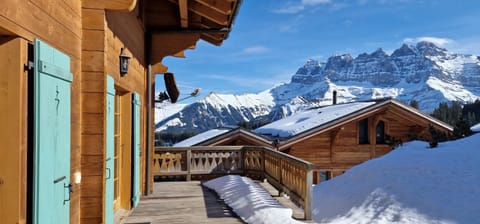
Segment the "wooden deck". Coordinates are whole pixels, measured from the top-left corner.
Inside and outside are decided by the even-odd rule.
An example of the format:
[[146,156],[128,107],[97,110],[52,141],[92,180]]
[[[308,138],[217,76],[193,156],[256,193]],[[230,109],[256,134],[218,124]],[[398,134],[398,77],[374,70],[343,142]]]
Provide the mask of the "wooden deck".
[[154,182],[154,194],[142,197],[139,204],[127,218],[123,219],[121,223],[128,224],[142,224],[167,223],[171,224],[180,223],[220,223],[224,224],[237,223],[244,223],[241,219],[237,217],[225,203],[217,196],[215,192],[203,187],[199,181],[194,181],[184,182]]

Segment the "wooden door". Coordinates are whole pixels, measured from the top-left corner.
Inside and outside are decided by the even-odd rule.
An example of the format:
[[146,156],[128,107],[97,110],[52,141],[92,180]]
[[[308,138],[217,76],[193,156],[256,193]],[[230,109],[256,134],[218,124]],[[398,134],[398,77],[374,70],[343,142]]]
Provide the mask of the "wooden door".
[[114,80],[111,76],[107,76],[107,84],[106,107],[106,148],[105,159],[106,157],[105,165],[106,169],[105,178],[105,183],[104,220],[104,224],[114,224],[114,178],[115,174],[114,163],[115,159],[114,156],[115,128],[114,124],[115,120],[115,95]]
[[134,92],[132,96],[132,111],[133,123],[132,127],[133,131],[132,135],[133,139],[132,144],[133,149],[132,150],[132,179],[132,206],[135,207],[137,206],[140,198],[140,98],[138,93]]
[[54,223],[69,223],[70,204],[69,203],[71,190],[70,179],[70,86],[73,77],[70,71],[70,58],[66,55],[39,40],[35,40],[34,45],[34,144],[33,173],[34,177],[33,186],[33,223],[43,224]]

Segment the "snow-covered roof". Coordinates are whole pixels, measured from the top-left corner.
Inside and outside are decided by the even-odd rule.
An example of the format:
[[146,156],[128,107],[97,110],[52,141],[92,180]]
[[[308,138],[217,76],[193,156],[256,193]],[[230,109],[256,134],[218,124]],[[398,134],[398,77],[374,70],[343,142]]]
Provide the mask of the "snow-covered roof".
[[471,127],[471,131],[476,132],[480,132],[480,123],[477,124]]
[[195,145],[208,139],[210,139],[216,137],[229,131],[231,130],[229,129],[213,129],[209,130],[191,137],[184,140],[173,145],[173,147],[187,147]]
[[341,104],[307,110],[296,114],[292,116],[284,118],[253,130],[255,133],[274,136],[282,138],[287,138],[311,129],[327,123],[339,118],[366,108],[376,103],[375,101],[371,102],[360,102]]

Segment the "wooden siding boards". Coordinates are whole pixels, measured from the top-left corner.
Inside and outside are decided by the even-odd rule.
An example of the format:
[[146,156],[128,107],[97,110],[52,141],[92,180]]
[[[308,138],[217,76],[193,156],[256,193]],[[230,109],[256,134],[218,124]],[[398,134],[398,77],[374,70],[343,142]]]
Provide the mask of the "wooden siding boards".
[[27,129],[27,107],[25,102],[27,93],[27,82],[25,74],[23,70],[23,65],[26,61],[26,41],[19,38],[0,38],[0,68],[2,68],[2,72],[0,76],[0,102],[4,102],[0,106],[0,122],[5,128],[0,129],[0,221],[7,223],[26,223],[26,217],[25,211],[26,205],[26,184],[27,180],[26,173],[26,163],[27,139],[25,138]]

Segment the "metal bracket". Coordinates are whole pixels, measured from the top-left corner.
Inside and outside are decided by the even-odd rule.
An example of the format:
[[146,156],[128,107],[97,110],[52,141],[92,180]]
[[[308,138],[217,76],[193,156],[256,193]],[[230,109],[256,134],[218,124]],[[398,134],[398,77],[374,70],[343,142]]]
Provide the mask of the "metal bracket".
[[70,198],[71,193],[73,193],[72,185],[69,183],[68,186],[65,182],[64,184],[64,188],[68,188],[68,199],[64,199],[63,203],[65,206],[66,202],[70,201],[71,197]]
[[28,61],[27,64],[24,65],[24,71],[29,71],[33,70],[34,66],[34,62],[30,61]]

